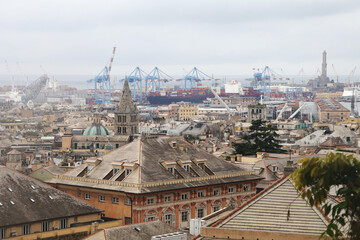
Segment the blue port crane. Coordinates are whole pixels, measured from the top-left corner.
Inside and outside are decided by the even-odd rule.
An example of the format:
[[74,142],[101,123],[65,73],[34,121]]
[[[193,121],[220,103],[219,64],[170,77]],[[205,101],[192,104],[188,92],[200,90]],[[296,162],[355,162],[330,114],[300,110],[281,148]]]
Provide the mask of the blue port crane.
[[150,92],[155,92],[156,90],[160,90],[161,86],[161,82],[163,82],[165,83],[173,80],[173,77],[169,76],[169,75],[162,71],[157,67],[156,67],[144,78],[146,79],[145,84],[145,92],[147,95],[148,91],[148,81],[150,81]]
[[109,103],[111,100],[111,87],[110,74],[114,57],[115,55],[116,47],[113,48],[112,56],[110,60],[109,67],[105,66],[100,72],[99,74],[92,79],[88,80],[88,82],[94,82],[94,93],[95,103],[99,104],[103,104],[108,101]]
[[[131,75],[126,76],[133,94],[133,99],[138,102],[144,102],[145,98],[144,100],[145,93],[143,96],[143,82],[148,74],[141,69],[140,67],[136,67],[130,74]],[[124,79],[123,79],[119,81],[124,81]]]
[[198,69],[199,68],[194,67],[186,76],[185,75],[183,79],[184,81],[184,88],[186,89],[188,86],[187,82],[188,83],[190,83],[190,88],[194,88],[195,87],[195,83],[198,83],[203,80],[209,80],[214,79]]
[[272,70],[269,66],[265,66],[264,70],[261,72],[256,72],[253,74],[253,78],[249,78],[245,80],[253,81],[253,86],[257,89],[258,89],[263,93],[264,97],[270,97],[271,87],[271,82],[274,80],[289,80],[289,79],[284,77]]

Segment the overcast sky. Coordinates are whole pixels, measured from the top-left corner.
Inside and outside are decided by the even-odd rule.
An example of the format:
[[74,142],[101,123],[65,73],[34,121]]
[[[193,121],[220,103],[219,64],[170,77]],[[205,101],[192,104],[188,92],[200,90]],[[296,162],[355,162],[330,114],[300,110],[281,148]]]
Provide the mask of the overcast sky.
[[117,47],[113,68],[113,74],[129,74],[134,67],[139,66],[149,72],[155,65],[171,75],[183,74],[195,66],[207,73],[219,76],[232,75],[251,75],[253,67],[260,68],[267,65],[279,72],[281,68],[287,74],[297,74],[302,67],[306,74],[314,74],[321,65],[321,54],[325,49],[328,53],[329,74],[334,74],[330,64],[334,64],[338,74],[349,74],[353,67],[360,64],[360,0],[300,0],[244,0],[240,1],[182,0],[107,1],[75,0],[2,0],[0,8],[0,74],[8,74],[3,60],[8,60],[12,73],[20,73],[15,62],[19,62],[25,74],[41,74],[40,64],[51,74],[86,74],[95,75],[109,62],[113,46]]

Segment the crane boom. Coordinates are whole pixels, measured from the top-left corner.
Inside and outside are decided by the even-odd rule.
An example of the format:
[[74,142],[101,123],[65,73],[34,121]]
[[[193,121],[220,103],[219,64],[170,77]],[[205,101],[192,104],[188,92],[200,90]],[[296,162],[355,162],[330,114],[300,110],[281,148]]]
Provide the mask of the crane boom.
[[276,121],[279,121],[282,116],[283,112],[284,112],[288,105],[286,102],[283,108],[282,108],[279,114],[276,119]]
[[289,118],[290,119],[294,118],[299,111],[307,104],[305,103],[303,103]]
[[113,61],[114,59],[116,48],[117,47],[113,47],[113,50],[112,57],[111,57],[108,69],[108,73],[106,79],[108,82],[109,80],[110,74],[112,66]]
[[348,80],[348,84],[351,85],[352,81],[352,79],[356,70],[356,65],[349,75]]
[[231,115],[231,110],[228,106],[214,90],[214,89],[211,88],[211,91],[214,95],[227,110],[229,114],[229,119]]

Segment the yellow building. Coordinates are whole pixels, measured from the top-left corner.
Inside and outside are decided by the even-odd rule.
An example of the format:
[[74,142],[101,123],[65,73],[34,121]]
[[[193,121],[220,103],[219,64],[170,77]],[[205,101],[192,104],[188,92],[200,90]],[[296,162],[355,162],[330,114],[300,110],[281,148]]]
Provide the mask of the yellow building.
[[193,117],[197,115],[198,111],[198,104],[191,103],[187,102],[179,102],[179,111],[178,109],[179,116],[179,120],[189,120],[193,119]]
[[316,93],[316,98],[325,98],[340,99],[342,97],[343,93],[344,92],[338,91],[340,92],[330,92]]
[[0,123],[0,127],[1,126],[6,130],[4,131],[14,132],[22,130],[24,127],[24,123],[20,122],[3,122],[5,123]]
[[[101,214],[102,210],[98,209],[46,184],[40,182],[17,172],[4,167],[0,167],[0,239],[45,232],[55,231],[59,229],[65,229],[82,225],[88,225],[96,221],[101,221]],[[35,235],[34,238],[25,238],[28,239],[38,239]]]

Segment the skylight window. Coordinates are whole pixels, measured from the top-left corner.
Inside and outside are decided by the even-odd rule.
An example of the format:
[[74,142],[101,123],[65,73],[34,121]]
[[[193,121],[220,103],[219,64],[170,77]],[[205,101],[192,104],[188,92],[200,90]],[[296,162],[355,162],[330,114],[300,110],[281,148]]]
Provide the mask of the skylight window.
[[10,201],[10,202],[13,206],[15,203],[11,200]]
[[54,198],[50,195],[49,194],[49,198],[53,200]]
[[8,187],[8,190],[11,192],[13,192],[12,188]]
[[4,206],[3,205],[0,201],[0,206]]
[[32,198],[30,198],[30,201],[34,202],[36,201]]
[[33,185],[30,186],[32,187],[30,188],[35,189],[35,186]]

